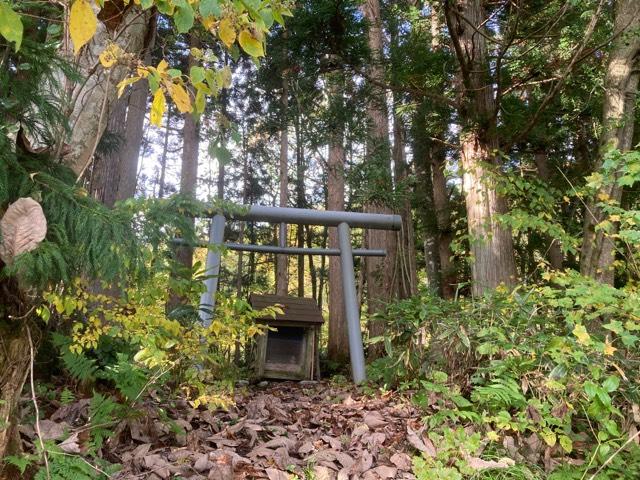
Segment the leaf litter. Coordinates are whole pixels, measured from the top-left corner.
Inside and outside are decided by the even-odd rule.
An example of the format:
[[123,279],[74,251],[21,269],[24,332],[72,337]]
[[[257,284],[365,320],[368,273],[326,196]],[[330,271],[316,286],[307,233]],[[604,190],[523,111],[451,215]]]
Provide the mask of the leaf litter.
[[[333,480],[354,480],[413,479],[411,457],[420,453],[435,454],[435,448],[419,428],[421,413],[409,400],[396,393],[379,393],[366,395],[355,387],[327,382],[264,382],[260,385],[236,390],[234,406],[226,410],[193,409],[187,401],[161,402],[151,396],[135,409],[134,414],[111,427],[112,433],[100,448],[99,455],[107,461],[120,464],[123,468],[111,478],[162,480],[179,477],[194,480],[220,480],[253,479],[284,480],[311,478]],[[54,408],[44,423],[47,437],[56,440],[61,448],[69,454],[84,454],[87,450],[89,422],[87,400],[80,400],[75,403]],[[35,439],[33,430],[25,424],[21,429],[25,445],[29,448]]]

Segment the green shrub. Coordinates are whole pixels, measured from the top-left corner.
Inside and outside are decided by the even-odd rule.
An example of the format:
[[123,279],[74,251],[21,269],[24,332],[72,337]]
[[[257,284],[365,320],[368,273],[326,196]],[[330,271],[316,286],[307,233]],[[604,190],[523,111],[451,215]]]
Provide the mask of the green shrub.
[[[445,301],[426,294],[390,305],[384,317],[388,325],[384,341],[388,357],[373,362],[369,371],[373,380],[414,392],[413,400],[430,414],[425,420],[430,428],[443,435],[463,424],[500,450],[504,441],[513,445],[511,453],[528,462],[543,464],[545,453],[566,466],[557,472],[575,470],[591,476],[628,438],[627,428],[632,406],[640,403],[638,393],[640,352],[636,333],[640,328],[640,299],[636,288],[617,289],[580,276],[573,272],[546,275],[546,283],[509,293],[501,291],[480,300]],[[422,458],[419,468],[441,472],[440,467]],[[624,459],[632,455],[628,444],[615,456]],[[569,458],[585,462],[582,467],[566,465]],[[536,437],[539,452],[526,451]],[[448,468],[455,463],[453,454],[444,464]],[[615,468],[612,461],[602,470],[606,472]],[[469,476],[458,466],[456,472]],[[455,435],[447,440],[455,443]]]

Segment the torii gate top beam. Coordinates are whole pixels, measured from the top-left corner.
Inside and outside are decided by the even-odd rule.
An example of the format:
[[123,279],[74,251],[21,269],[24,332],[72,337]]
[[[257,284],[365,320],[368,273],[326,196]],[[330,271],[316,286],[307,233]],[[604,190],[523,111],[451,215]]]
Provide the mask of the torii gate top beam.
[[[344,222],[352,228],[363,228],[400,231],[402,222],[400,215],[337,211],[315,210],[309,209],[276,207],[257,205],[250,206],[239,207],[237,212],[221,212],[228,219],[233,219],[260,222],[295,224],[330,226],[336,227]],[[208,217],[213,217],[217,213],[211,213]]]

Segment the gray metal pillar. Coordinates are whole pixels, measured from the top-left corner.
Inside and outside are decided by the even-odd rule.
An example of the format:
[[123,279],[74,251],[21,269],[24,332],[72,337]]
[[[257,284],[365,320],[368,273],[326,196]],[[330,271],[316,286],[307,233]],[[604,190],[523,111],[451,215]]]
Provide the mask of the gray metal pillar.
[[360,322],[359,307],[357,301],[356,287],[353,260],[350,229],[349,224],[342,222],[337,227],[340,252],[345,313],[348,330],[351,368],[354,383],[359,384],[366,380],[364,352]]
[[204,326],[209,326],[211,323],[215,306],[215,296],[218,290],[219,276],[221,261],[221,250],[223,247],[225,224],[225,217],[221,214],[216,214],[210,222],[209,237],[209,246],[213,247],[208,250],[206,259],[205,274],[208,278],[205,279],[206,292],[201,295],[199,315]]

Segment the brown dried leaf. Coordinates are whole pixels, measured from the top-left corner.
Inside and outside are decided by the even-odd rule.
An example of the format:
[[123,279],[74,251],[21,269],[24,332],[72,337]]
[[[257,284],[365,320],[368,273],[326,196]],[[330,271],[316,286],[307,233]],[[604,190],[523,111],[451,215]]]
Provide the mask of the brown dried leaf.
[[424,453],[431,457],[435,457],[437,452],[432,442],[427,438],[421,438],[416,431],[412,430],[412,428],[407,424],[407,439],[410,444],[419,451]]
[[412,465],[411,457],[404,453],[396,453],[390,457],[390,461],[400,470],[411,471]]
[[484,460],[478,457],[467,457],[466,460],[469,467],[473,469],[479,470],[491,468],[499,468],[497,469],[507,468],[515,465],[515,461],[509,458],[503,458],[497,461],[489,460],[490,461]]
[[58,445],[58,447],[67,453],[74,454],[82,454],[79,438],[77,433],[75,433]]
[[373,411],[375,412],[368,412],[364,417],[363,421],[369,428],[374,429],[385,426],[387,423],[379,412]]
[[2,240],[0,244],[0,257],[6,264],[10,264],[17,255],[34,250],[46,236],[47,228],[47,222],[40,204],[32,198],[27,197],[19,199],[10,205],[0,221],[0,232],[2,235]]
[[268,468],[264,471],[269,479],[270,480],[288,480],[288,475],[283,471],[272,468]]
[[41,436],[43,440],[56,440],[62,438],[67,430],[69,430],[69,425],[65,422],[57,423],[47,419],[44,419],[39,422]]

